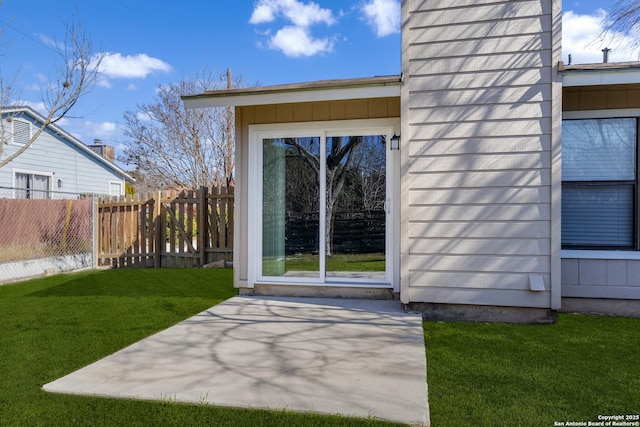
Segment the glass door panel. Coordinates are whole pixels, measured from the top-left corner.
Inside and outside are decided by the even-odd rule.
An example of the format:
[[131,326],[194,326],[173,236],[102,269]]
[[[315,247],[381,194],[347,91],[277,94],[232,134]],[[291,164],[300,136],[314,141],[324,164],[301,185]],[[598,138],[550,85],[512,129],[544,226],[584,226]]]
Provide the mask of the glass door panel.
[[319,200],[320,188],[320,137],[299,137],[297,138],[275,138],[262,140],[263,146],[262,231],[262,276],[282,276],[320,278],[319,222],[320,218]]
[[386,192],[386,154],[385,137],[380,135],[369,136],[336,136],[327,138],[326,158],[325,247],[326,278],[367,279],[385,280],[386,267],[386,214],[385,210]]

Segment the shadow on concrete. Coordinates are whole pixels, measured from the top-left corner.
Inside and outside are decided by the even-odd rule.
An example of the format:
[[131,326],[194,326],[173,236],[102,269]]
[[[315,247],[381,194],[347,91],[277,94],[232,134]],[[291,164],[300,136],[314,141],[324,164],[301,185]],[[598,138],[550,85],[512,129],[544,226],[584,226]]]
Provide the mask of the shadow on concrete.
[[234,297],[227,301],[69,375],[44,386],[45,391],[127,398],[168,400],[225,406],[292,410],[377,418],[428,426],[429,418],[427,399],[426,362],[421,316],[402,312],[399,301],[383,301],[334,299],[255,297]]

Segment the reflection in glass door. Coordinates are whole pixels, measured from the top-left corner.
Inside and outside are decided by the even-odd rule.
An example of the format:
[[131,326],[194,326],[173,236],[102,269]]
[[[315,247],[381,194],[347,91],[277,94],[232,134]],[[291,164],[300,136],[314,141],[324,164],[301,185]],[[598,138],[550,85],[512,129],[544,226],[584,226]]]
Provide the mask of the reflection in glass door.
[[326,177],[326,240],[325,245],[326,277],[361,278],[385,280],[385,235],[386,215],[385,211],[386,189],[386,157],[384,136],[337,136],[327,138]]
[[384,281],[386,277],[386,170],[386,156],[385,135],[340,135],[323,137],[262,138],[262,277],[298,278],[321,283],[335,281]]
[[263,140],[263,176],[262,227],[263,231],[262,246],[262,276],[292,276],[320,278],[319,237],[319,211],[320,137],[308,138],[276,138]]

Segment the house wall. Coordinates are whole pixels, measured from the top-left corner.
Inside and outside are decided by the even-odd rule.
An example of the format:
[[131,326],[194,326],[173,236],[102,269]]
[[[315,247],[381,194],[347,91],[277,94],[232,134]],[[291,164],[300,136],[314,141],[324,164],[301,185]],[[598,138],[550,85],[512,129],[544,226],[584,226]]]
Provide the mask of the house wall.
[[[75,145],[64,138],[48,131],[42,133],[36,142],[23,153],[0,170],[0,186],[10,187],[14,186],[14,171],[26,171],[34,173],[53,173],[52,190],[73,193],[88,193],[109,194],[109,182],[120,182],[124,191],[124,178],[115,172],[110,170],[90,155],[81,151]],[[16,152],[21,147],[16,145],[4,145],[4,151],[3,158]],[[62,187],[58,188],[58,180],[62,181]]]
[[[549,308],[555,309],[560,307],[560,176],[561,88],[557,68],[560,57],[560,0],[491,1],[402,0],[403,23],[402,66],[404,74],[402,93],[402,239],[401,300],[405,303],[430,303]],[[544,282],[544,291],[531,291],[531,282]]]
[[236,182],[234,256],[234,286],[242,288],[248,286],[248,245],[250,244],[247,233],[249,228],[248,219],[248,193],[247,189],[248,175],[248,166],[249,125],[258,124],[286,123],[385,118],[396,118],[400,116],[400,100],[397,96],[390,98],[381,98],[350,100],[247,106],[236,107],[235,117],[236,123]]
[[[562,297],[567,298],[624,300],[640,300],[640,252],[622,251],[588,251],[562,251]],[[640,117],[640,85],[602,85],[604,86],[573,87],[563,88],[563,111],[567,114],[591,110],[593,116],[621,117],[630,116]],[[593,302],[589,309],[597,311],[601,308],[602,304]],[[618,312],[617,306],[613,312]]]

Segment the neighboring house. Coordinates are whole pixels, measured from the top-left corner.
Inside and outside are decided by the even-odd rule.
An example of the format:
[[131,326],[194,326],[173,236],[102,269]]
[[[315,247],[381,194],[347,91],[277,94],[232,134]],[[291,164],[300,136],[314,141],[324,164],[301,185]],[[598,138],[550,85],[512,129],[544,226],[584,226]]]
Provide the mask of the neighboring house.
[[[637,116],[638,85],[617,87],[606,76],[617,71],[597,66],[600,77],[565,88],[565,119],[626,117],[615,121],[564,122],[564,126],[592,135],[595,127],[605,128],[605,136],[593,142],[614,145],[593,156],[574,150],[567,176],[562,170],[563,80],[574,81],[591,70],[561,66],[561,1],[537,0],[467,2],[402,0],[402,75],[216,91],[184,97],[186,108],[229,106],[236,107],[236,153],[235,286],[245,293],[296,294],[377,297],[396,295],[411,309],[423,311],[429,318],[483,319],[546,322],[567,302],[584,311],[606,299],[640,299],[638,236]],[[372,243],[381,226],[361,219],[371,213],[382,214],[384,245]],[[619,173],[590,173],[596,161],[615,163]],[[610,206],[615,199],[617,212],[601,218],[598,209]],[[314,247],[296,246],[303,229]],[[365,183],[384,176],[384,189]],[[595,229],[617,235],[600,241]],[[375,204],[363,202],[376,189]],[[349,194],[349,200],[341,200],[335,194]],[[355,262],[354,253],[370,265]],[[613,224],[622,217],[631,223]],[[341,229],[344,243],[336,244]],[[368,244],[355,245],[358,238]]]
[[[0,169],[0,187],[4,187],[0,197],[31,198],[60,198],[57,193],[113,195],[123,195],[125,191],[125,182],[132,179],[127,173],[115,164],[98,154],[82,142],[55,124],[51,124],[46,128],[32,145],[12,161]],[[3,138],[0,160],[4,160],[25,145],[36,132],[45,118],[29,107],[6,107],[1,109]],[[15,190],[5,190],[11,187]]]

